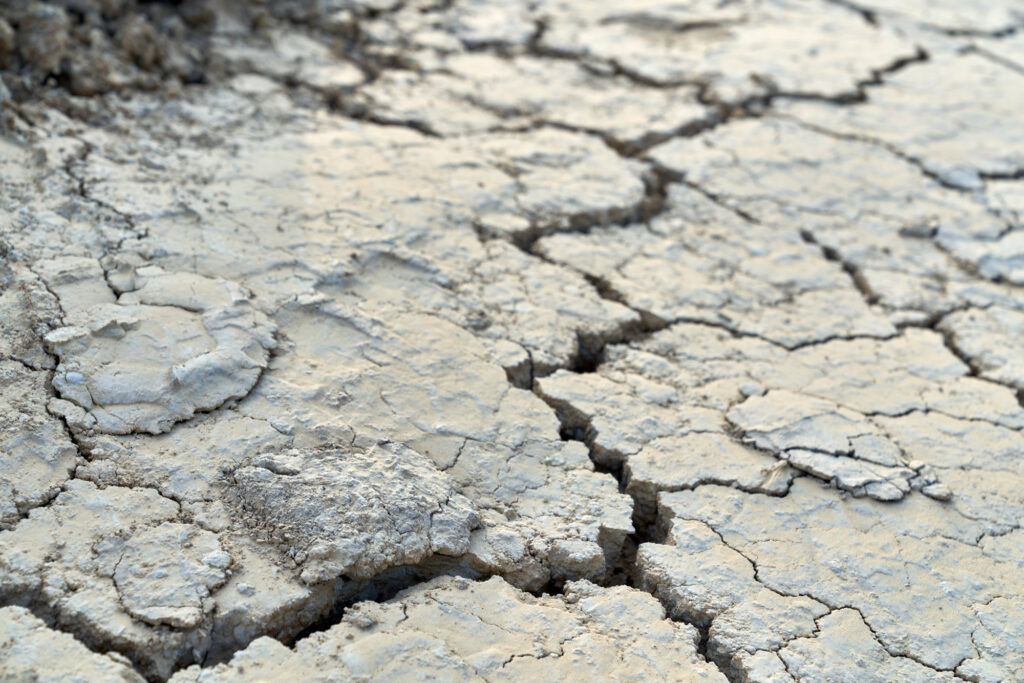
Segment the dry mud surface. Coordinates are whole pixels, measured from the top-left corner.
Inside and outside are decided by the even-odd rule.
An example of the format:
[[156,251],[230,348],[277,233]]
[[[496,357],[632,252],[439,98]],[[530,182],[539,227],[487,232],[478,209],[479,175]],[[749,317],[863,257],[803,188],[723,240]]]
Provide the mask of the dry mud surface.
[[1017,0],[360,0],[143,2],[139,0],[0,1],[0,680],[254,681],[285,680],[1015,681],[1024,679],[1024,9]]

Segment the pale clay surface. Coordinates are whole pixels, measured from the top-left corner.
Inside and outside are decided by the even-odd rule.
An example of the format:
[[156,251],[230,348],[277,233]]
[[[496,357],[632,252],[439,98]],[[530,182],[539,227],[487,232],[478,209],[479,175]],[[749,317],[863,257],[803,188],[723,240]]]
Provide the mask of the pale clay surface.
[[1024,679],[1024,295],[1024,131],[1019,114],[1024,73],[1024,10],[1015,2],[847,0],[585,0],[335,0],[153,3],[99,0],[0,3],[0,680],[351,680],[1008,681]]

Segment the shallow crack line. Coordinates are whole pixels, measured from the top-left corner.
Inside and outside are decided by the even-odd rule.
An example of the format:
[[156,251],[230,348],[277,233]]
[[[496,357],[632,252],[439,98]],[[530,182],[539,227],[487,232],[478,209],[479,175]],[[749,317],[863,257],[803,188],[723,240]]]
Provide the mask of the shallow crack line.
[[660,320],[646,311],[633,306],[603,279],[585,272],[571,265],[561,263],[535,251],[529,253],[544,262],[577,273],[591,286],[601,299],[620,305],[637,314],[640,323],[620,325],[615,333],[588,340],[585,334],[577,333],[577,352],[566,367],[552,367],[549,372],[541,374],[536,373],[531,359],[530,385],[526,388],[532,387],[534,378],[547,376],[561,369],[569,370],[581,374],[594,372],[604,360],[605,350],[609,344],[631,344],[641,342],[652,334],[669,326],[661,324]]
[[[1012,427],[993,420],[980,417],[965,417],[924,405],[923,407],[913,407],[898,413],[889,413],[878,411],[860,413],[869,418],[883,418],[896,419],[916,414],[927,415],[932,414],[939,415],[959,421],[976,423],[994,426],[1013,432],[1019,432],[1024,431],[1024,427]],[[942,467],[931,465],[939,469],[985,469],[987,468]],[[841,403],[836,403],[841,407],[858,412],[857,408]],[[819,396],[812,393],[807,394],[828,400],[827,396]],[[985,378],[977,378],[983,380]]]
[[624,158],[633,159],[640,158],[654,147],[672,139],[693,137],[714,129],[730,120],[719,107],[712,107],[706,116],[687,121],[666,132],[647,132],[637,140],[623,140],[599,129],[577,126],[555,120],[543,118],[536,120],[533,128],[547,127],[590,135],[600,138],[607,146]]
[[[921,21],[908,16],[903,17],[907,23],[916,24],[928,30],[951,37],[973,37],[1004,38],[1015,34],[1021,28],[1018,26],[1007,26],[999,29],[987,30],[956,28],[945,27],[925,21]],[[853,0],[827,0],[831,4],[848,9],[853,12],[858,14],[870,25],[876,27],[889,24],[880,20],[880,13],[859,4]]]
[[817,637],[821,630],[820,621],[835,612],[846,609],[856,612],[862,622],[869,631],[876,644],[880,647],[892,658],[906,659],[935,672],[952,674],[956,678],[967,681],[956,670],[967,658],[961,659],[953,668],[940,668],[929,664],[909,652],[895,652],[883,642],[877,631],[873,628],[866,618],[861,608],[851,605],[845,605],[834,607],[821,600],[817,600],[829,608],[829,613],[815,618],[816,633],[814,637]]
[[772,345],[791,353],[807,348],[840,341],[873,340],[877,341],[895,338],[899,335],[899,331],[886,336],[867,334],[836,334],[788,345],[756,333],[745,331],[727,324],[690,316],[680,316],[666,322],[665,328],[680,324],[701,325],[715,328],[728,332],[735,338],[747,338],[756,339]]
[[[855,105],[867,101],[868,88],[885,85],[885,76],[899,71],[911,65],[930,60],[929,54],[918,46],[914,54],[896,58],[891,64],[869,70],[870,76],[855,82],[853,89],[833,95],[809,92],[774,90],[771,84],[755,79],[767,92],[752,96],[732,105],[720,104],[728,109],[727,119],[740,118],[758,118],[774,112],[773,106],[776,100],[791,100],[821,102],[842,106]],[[709,99],[706,103],[715,103]]]
[[[993,282],[1005,287],[1015,289],[1024,289],[1024,283],[1019,284],[1005,279],[1000,276],[989,277],[981,274],[979,265],[968,261],[954,253],[942,239],[932,240],[933,245],[948,258],[951,264],[971,279],[986,282]],[[1006,228],[995,239],[999,238],[1013,231],[1013,225],[1008,223]],[[980,242],[987,242],[992,240],[976,240]],[[988,306],[977,306],[983,308]]]
[[375,113],[368,108],[360,107],[346,107],[340,99],[332,99],[327,101],[327,109],[333,113],[352,120],[361,121],[381,126],[405,128],[413,130],[427,137],[435,139],[441,139],[445,137],[424,122],[411,119],[390,118]]
[[141,239],[148,236],[148,231],[139,231],[131,215],[120,210],[104,201],[92,196],[89,192],[86,179],[77,173],[76,166],[84,164],[96,148],[92,143],[82,140],[84,146],[82,151],[74,158],[68,160],[64,165],[64,170],[70,179],[76,183],[76,195],[82,200],[92,204],[102,212],[106,211],[121,220],[128,228],[129,234],[122,236],[114,245],[106,244],[103,250],[104,255],[119,251],[125,241],[132,238]]
[[831,137],[840,140],[857,142],[872,145],[884,150],[918,169],[920,173],[944,188],[969,195],[975,193],[974,189],[955,184],[944,178],[939,174],[929,169],[922,160],[905,152],[895,145],[867,135],[852,133],[843,133],[802,119],[795,115],[784,113],[775,113],[778,118],[788,120],[807,130]]
[[[1007,386],[981,376],[981,370],[974,359],[961,351],[953,339],[954,333],[947,329],[940,327],[941,323],[945,321],[948,317],[960,311],[951,311],[938,317],[929,328],[939,334],[942,338],[943,344],[950,353],[964,364],[968,368],[969,372],[968,376],[987,381],[991,381],[995,384],[1002,386]],[[963,310],[970,310],[970,306]]]
[[662,173],[673,182],[678,182],[700,194],[719,207],[735,215],[744,221],[756,225],[761,225],[761,222],[754,216],[748,213],[741,208],[726,201],[716,194],[708,190],[702,186],[687,179],[684,174],[672,170],[659,165],[655,161],[647,159],[648,162],[652,164],[657,171]]
[[[593,75],[601,77],[620,76],[639,86],[658,89],[673,89],[685,86],[692,86],[702,90],[707,89],[707,83],[700,79],[680,79],[669,81],[661,81],[649,78],[625,67],[616,60],[598,57],[582,53],[561,50],[543,45],[541,41],[548,28],[547,20],[543,18],[536,20],[536,29],[526,46],[527,54],[537,57],[571,62],[578,65]],[[605,68],[597,68],[598,63]]]
[[[717,536],[725,547],[730,549],[749,563],[753,570],[753,579],[764,588],[782,597],[791,598],[797,598],[801,597],[813,600],[827,607],[831,613],[843,609],[849,609],[856,611],[878,645],[883,648],[890,657],[902,657],[913,661],[933,671],[953,673],[959,678],[954,669],[943,669],[928,664],[909,653],[893,651],[881,638],[865,617],[861,608],[851,604],[834,604],[830,601],[821,598],[808,591],[792,594],[776,588],[765,581],[760,575],[760,570],[757,562],[742,551],[728,542],[723,534],[710,523],[704,519],[674,515],[673,517],[701,524],[706,527]],[[712,617],[708,627],[717,618],[717,614]],[[671,609],[670,605],[665,605],[667,611]],[[819,617],[814,620],[817,627],[818,621]]]
[[1010,69],[1020,74],[1024,75],[1024,65],[982,47],[972,45],[965,49],[965,53],[971,53],[976,54],[1006,68]]

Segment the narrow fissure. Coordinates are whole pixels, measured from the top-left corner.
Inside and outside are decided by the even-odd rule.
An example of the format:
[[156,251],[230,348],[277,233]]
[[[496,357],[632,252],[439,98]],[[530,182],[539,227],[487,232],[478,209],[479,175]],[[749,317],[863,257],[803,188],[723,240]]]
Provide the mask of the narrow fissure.
[[[393,599],[403,592],[442,576],[460,576],[470,580],[481,581],[491,577],[487,575],[471,575],[467,572],[460,572],[453,568],[440,569],[423,564],[414,566],[393,567],[378,574],[371,579],[354,581],[354,586],[348,590],[344,591],[345,595],[337,601],[318,619],[290,638],[281,641],[290,648],[300,641],[316,633],[326,631],[340,623],[348,609],[361,602],[385,602]],[[203,662],[204,667],[213,665],[231,658],[227,656],[216,661]],[[434,558],[428,558],[427,563]]]
[[809,230],[801,230],[799,234],[805,243],[818,247],[826,260],[839,264],[850,278],[852,283],[868,305],[878,304],[879,297],[870,287],[867,281],[856,267],[842,258],[841,254],[834,248],[821,244]]

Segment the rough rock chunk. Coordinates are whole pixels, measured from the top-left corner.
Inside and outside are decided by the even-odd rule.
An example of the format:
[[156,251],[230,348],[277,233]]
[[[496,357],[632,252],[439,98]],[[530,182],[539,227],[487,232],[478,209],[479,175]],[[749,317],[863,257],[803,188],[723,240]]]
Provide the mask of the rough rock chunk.
[[269,638],[259,639],[227,663],[204,671],[197,666],[175,674],[174,683],[245,681],[277,674],[324,682],[333,676],[398,679],[420,677],[428,667],[444,679],[483,680],[598,678],[605,679],[662,680],[667,671],[678,681],[725,681],[724,677],[696,654],[697,632],[692,627],[664,619],[664,611],[651,596],[627,587],[601,588],[584,580],[567,584],[564,595],[536,598],[517,590],[497,577],[481,583],[445,576],[407,590],[388,603],[362,603],[350,608],[337,626],[299,641],[292,650]]
[[15,48],[15,33],[9,22],[4,19],[0,19],[0,68],[7,67]]
[[70,20],[62,8],[39,2],[32,2],[18,24],[17,38],[18,50],[21,56],[27,63],[44,73],[57,72],[68,47]]
[[[352,442],[354,424],[366,438],[399,440],[420,452],[451,477],[460,492],[478,506],[483,527],[473,532],[469,552],[459,560],[462,570],[487,574],[502,573],[517,585],[537,589],[549,581],[553,571],[574,578],[604,576],[606,555],[611,565],[632,528],[629,497],[619,493],[613,477],[596,472],[582,444],[562,441],[554,414],[533,393],[510,385],[503,369],[489,360],[487,347],[469,333],[436,316],[394,311],[379,319],[388,309],[375,302],[355,309],[327,302],[280,311],[275,321],[290,334],[264,380],[238,409],[246,416],[267,421],[292,439],[295,448],[321,447]],[[575,574],[578,565],[559,567],[554,545],[569,540],[588,545],[584,575]]]
[[358,578],[370,577],[391,566],[416,563],[434,553],[456,556],[469,550],[469,533],[480,522],[471,502],[457,494],[449,477],[435,469],[427,459],[402,445],[383,443],[363,451],[355,448],[294,452],[264,456],[232,473],[233,484],[228,495],[240,507],[248,528],[261,531],[285,549],[301,567],[301,578],[306,583],[322,582],[343,575]]

